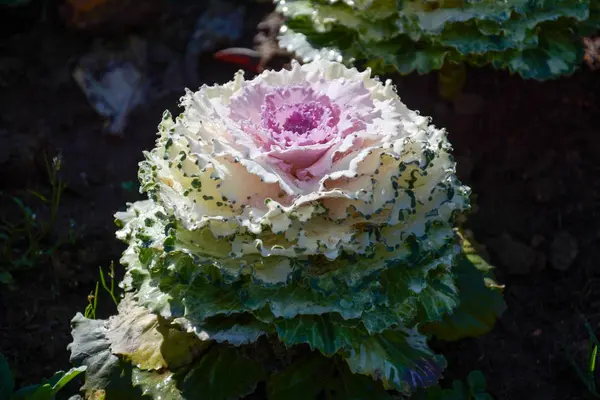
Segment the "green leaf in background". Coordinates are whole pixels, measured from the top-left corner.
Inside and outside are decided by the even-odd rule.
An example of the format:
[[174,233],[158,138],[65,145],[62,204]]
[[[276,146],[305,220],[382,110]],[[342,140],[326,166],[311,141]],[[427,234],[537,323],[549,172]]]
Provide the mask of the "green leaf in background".
[[30,385],[19,390],[13,395],[12,400],[52,400],[55,393],[50,384],[46,383],[44,384]]
[[12,373],[9,365],[7,360],[4,355],[0,353],[0,400],[10,400],[12,394],[14,390],[14,381]]
[[[393,0],[378,0],[366,2],[329,2],[318,0],[280,0],[277,8],[286,18],[286,26],[279,35],[280,46],[296,53],[297,57],[306,62],[318,55],[334,59],[341,54],[347,63],[366,59],[378,74],[388,72],[387,66],[392,66],[402,74],[417,72],[421,74],[440,69],[445,62],[466,63],[481,66],[486,64],[518,74],[527,79],[546,80],[573,73],[581,65],[583,52],[582,37],[596,34],[600,26],[600,0],[549,0],[541,1],[511,0],[499,1],[457,0],[440,2]],[[384,63],[371,63],[376,59]]]
[[506,306],[502,297],[502,287],[494,282],[492,272],[492,267],[479,255],[470,238],[463,238],[463,254],[454,270],[459,291],[459,306],[452,314],[448,315],[440,322],[431,323],[423,326],[421,331],[427,334],[432,334],[441,340],[452,341],[467,337],[474,337],[482,335],[490,331],[498,318],[505,310]]
[[86,370],[86,366],[71,369],[67,373],[60,371],[54,374],[54,376],[44,381],[40,384],[36,384],[24,387],[14,393],[14,381],[6,358],[0,353],[0,400],[53,400],[55,395],[67,384],[74,378],[82,372]]

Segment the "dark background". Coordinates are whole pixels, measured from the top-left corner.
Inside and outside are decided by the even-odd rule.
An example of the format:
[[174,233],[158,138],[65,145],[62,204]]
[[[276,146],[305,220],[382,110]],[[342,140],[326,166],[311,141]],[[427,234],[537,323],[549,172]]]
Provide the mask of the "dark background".
[[[468,223],[478,241],[486,245],[504,290],[508,309],[492,333],[477,339],[439,345],[450,362],[445,377],[464,379],[471,369],[483,370],[491,393],[498,399],[585,399],[586,389],[566,355],[567,349],[584,364],[590,341],[581,316],[596,330],[600,321],[600,215],[600,75],[583,68],[573,76],[543,83],[527,81],[493,69],[469,69],[464,102],[452,106],[438,97],[436,75],[394,77],[400,96],[409,107],[432,117],[436,126],[447,127],[458,164],[460,178],[473,189],[475,207]],[[145,105],[131,112],[122,136],[107,135],[104,119],[95,112],[71,76],[79,58],[90,51],[99,39],[120,43],[133,33],[180,55],[204,6],[183,1],[158,5],[141,21],[126,21],[119,26],[90,31],[73,28],[64,22],[70,18],[55,0],[17,8],[0,8],[0,218],[13,221],[21,215],[10,197],[22,198],[41,219],[47,218],[47,209],[27,191],[50,192],[43,156],[62,154],[61,178],[67,185],[48,244],[67,233],[72,220],[76,238],[41,258],[33,268],[13,271],[14,287],[0,285],[0,350],[13,366],[18,386],[37,382],[57,370],[69,368],[67,345],[70,341],[69,322],[76,312],[83,312],[89,294],[98,279],[98,269],[118,260],[124,246],[114,238],[113,214],[138,198],[136,171],[144,149],[151,149],[164,108],[174,111],[185,86],[195,89],[203,83],[225,83],[239,67],[214,61],[210,54],[199,57],[197,81],[178,82],[171,93],[159,97],[149,96]],[[235,46],[251,46],[257,23],[272,10],[269,5],[247,7],[243,34]],[[107,294],[99,293],[99,317],[115,311]]]

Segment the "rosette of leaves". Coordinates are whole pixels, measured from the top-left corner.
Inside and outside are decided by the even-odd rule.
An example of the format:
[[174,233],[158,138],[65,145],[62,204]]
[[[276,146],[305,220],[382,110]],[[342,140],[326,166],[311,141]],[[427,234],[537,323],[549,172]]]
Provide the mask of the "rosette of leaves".
[[276,0],[277,10],[287,18],[286,25],[282,28],[279,39],[280,46],[296,54],[301,61],[308,61],[320,57],[340,61],[366,60],[376,73],[395,71],[406,74],[416,71],[422,74],[453,64],[490,65],[499,69],[506,69],[523,77],[543,80],[570,74],[581,64],[584,52],[582,37],[595,33],[600,27],[600,0]]
[[205,86],[182,97],[183,112],[174,120],[165,112],[154,149],[146,153],[139,172],[142,190],[149,196],[115,217],[120,227],[117,236],[129,245],[120,262],[128,268],[123,284],[127,293],[119,308],[119,314],[105,321],[88,320],[79,315],[73,320],[72,362],[87,366],[85,391],[88,396],[106,395],[106,399],[137,396],[173,399],[236,399],[254,391],[262,380],[268,398],[314,398],[325,391],[335,398],[386,398],[393,393],[405,395],[436,383],[445,367],[445,360],[427,346],[429,335],[450,339],[487,332],[504,306],[497,286],[493,284],[487,264],[478,261],[453,228],[456,216],[468,209],[468,189],[457,180],[446,133],[403,104],[390,83],[371,78],[370,71],[360,72],[338,63],[322,60],[278,72],[267,71],[247,82],[240,72],[226,85]]

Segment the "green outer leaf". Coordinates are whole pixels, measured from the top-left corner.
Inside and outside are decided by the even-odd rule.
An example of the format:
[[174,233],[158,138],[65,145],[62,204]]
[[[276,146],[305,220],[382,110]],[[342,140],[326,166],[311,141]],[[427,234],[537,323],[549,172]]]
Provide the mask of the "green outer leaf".
[[447,315],[453,312],[459,303],[459,294],[452,275],[444,271],[439,273],[437,277],[432,277],[422,291],[418,295],[420,310],[420,314],[417,321],[439,321]]
[[332,322],[335,317],[331,315],[322,315],[320,316],[299,316],[293,319],[284,319],[275,322],[279,338],[285,343],[289,345],[293,345],[307,343],[313,349],[317,349],[326,356],[332,356],[342,350],[347,351],[368,337],[366,330],[344,325],[339,320]]
[[191,363],[194,357],[206,348],[207,343],[200,341],[195,334],[181,331],[177,326],[161,322],[156,315],[152,314],[145,308],[141,307],[133,300],[131,295],[127,295],[119,304],[119,314],[110,318],[106,335],[110,342],[111,352],[128,360],[137,368],[144,370],[156,370],[167,368],[173,370]]
[[[399,251],[403,258],[402,262],[387,262],[384,271],[377,270],[371,275],[364,275],[361,285],[349,286],[337,277],[328,279],[319,276],[319,290],[313,290],[314,279],[290,280],[286,286],[265,285],[240,275],[235,281],[229,282],[221,271],[210,263],[190,256],[181,249],[162,254],[155,244],[148,248],[148,256],[140,253],[140,260],[127,258],[133,285],[138,287],[137,298],[141,303],[182,325],[186,329],[194,328],[199,336],[207,339],[230,336],[235,333],[235,319],[241,316],[250,320],[240,320],[240,326],[253,329],[239,331],[246,340],[269,331],[268,326],[275,326],[278,337],[288,345],[306,344],[328,356],[339,354],[347,359],[353,370],[383,381],[386,387],[400,390],[406,393],[420,385],[430,385],[438,379],[445,363],[426,347],[426,338],[414,330],[385,330],[393,327],[414,325],[416,316],[420,314],[420,320],[439,320],[457,305],[458,294],[452,279],[450,265],[460,249],[453,235],[440,234],[430,247],[422,248],[419,241],[406,243],[407,249]],[[116,342],[111,348],[128,357],[136,351],[137,344],[129,351],[120,351]],[[141,341],[141,335],[119,334],[134,343]],[[365,257],[357,261],[367,270],[372,260]],[[390,347],[392,343],[400,344],[400,350],[395,352]],[[135,330],[131,323],[125,323],[128,332]],[[122,316],[121,323],[131,318]],[[159,224],[155,223],[152,229],[158,229]]]
[[[246,313],[256,313],[267,306],[275,317],[292,318],[298,315],[318,315],[335,312],[347,320],[362,318],[370,333],[376,333],[399,324],[411,326],[418,311],[427,320],[438,320],[456,306],[458,297],[448,268],[459,249],[452,231],[440,234],[434,245],[420,246],[420,239],[393,252],[387,252],[378,258],[359,257],[335,262],[344,264],[335,267],[351,276],[361,275],[357,283],[336,271],[314,278],[305,275],[291,278],[287,285],[264,285],[248,276],[240,276],[231,283],[223,270],[215,267],[213,261],[194,258],[182,249],[176,249],[162,255],[155,245],[141,249],[152,253],[147,257],[140,253],[140,258],[127,257],[131,282],[138,290],[136,297],[140,304],[166,318],[186,319],[189,326],[217,335],[216,331],[206,324],[206,318]],[[304,271],[315,266],[306,261],[296,261],[307,263],[299,268]],[[262,332],[270,332],[265,326]],[[157,221],[152,228],[159,227]]]
[[107,336],[107,321],[86,319],[81,313],[77,313],[71,322],[73,341],[67,348],[71,353],[70,362],[77,366],[85,365],[87,367],[85,384],[81,389],[89,396],[104,392],[107,400],[116,399],[136,399],[142,397],[141,393],[131,385],[131,366],[123,362],[116,356],[112,354]]
[[269,400],[307,400],[314,399],[324,388],[333,375],[334,369],[334,364],[331,360],[316,353],[312,353],[305,358],[295,361],[285,369],[272,375],[268,381],[267,386],[267,396]]
[[54,394],[58,392],[66,385],[83,372],[85,372],[87,368],[86,366],[79,366],[81,367],[72,368],[68,371],[66,373],[62,371],[56,372],[52,378],[48,379],[48,382],[52,387]]
[[259,382],[266,378],[266,373],[259,363],[242,356],[240,349],[224,345],[214,345],[195,363],[176,372],[166,371],[162,372],[154,371],[143,371],[136,368],[133,369],[133,384],[141,389],[142,393],[155,399],[180,400],[212,399],[216,400],[237,399],[253,392]]
[[340,354],[348,364],[352,372],[371,376],[374,379],[382,381],[385,388],[398,390],[407,394],[419,387],[432,385],[438,380],[445,366],[445,362],[442,357],[437,357],[427,346],[425,337],[415,330],[400,329],[388,330],[372,336],[360,325],[354,327],[339,321],[332,322],[330,314],[316,317],[304,316],[288,320],[276,321],[278,335],[283,342],[289,345],[308,343],[312,349],[317,349],[326,355]]
[[327,358],[317,353],[312,353],[307,356],[294,362],[285,369],[272,375],[267,384],[267,399],[272,400],[310,400],[319,398],[323,393],[326,399],[353,400],[391,400],[392,396],[387,393],[379,383],[364,375],[356,375],[351,373],[346,363],[340,362],[338,358],[332,359]]
[[6,357],[0,352],[0,400],[10,400],[11,395],[14,390],[14,381],[12,373]]
[[[202,355],[190,348],[188,340],[167,330],[161,330],[162,326],[151,321],[146,310],[146,316],[126,297],[121,304],[120,310],[125,315],[113,317],[113,322],[85,319],[80,313],[72,321],[74,342],[69,345],[71,352],[71,361],[76,364],[84,364],[88,367],[85,386],[86,396],[92,396],[96,393],[106,392],[106,400],[118,399],[141,398],[145,395],[155,398],[195,400],[200,393],[203,399],[220,399],[237,398],[252,392],[260,380],[264,380],[266,374],[261,365],[255,361],[243,357],[240,350],[226,345],[214,345],[214,342],[203,342],[193,334],[192,337],[196,343],[209,348]],[[154,345],[160,354],[159,359],[172,361],[166,365],[174,370],[145,371],[125,363],[113,353],[126,350],[128,354],[135,354],[140,349],[147,349]],[[181,359],[181,350],[188,351],[190,356],[198,356],[196,360],[185,358],[186,364]],[[164,339],[157,342],[154,334],[148,335],[150,330],[158,330]],[[130,324],[131,330],[124,332],[118,332],[123,324]],[[151,360],[156,359],[156,352],[149,355]],[[115,318],[121,319],[118,324],[113,323]],[[117,334],[109,330],[117,328]],[[126,333],[130,333],[134,335],[127,338]]]
[[332,400],[361,400],[365,399],[374,400],[391,400],[394,398],[387,392],[379,382],[373,380],[368,376],[353,374],[350,370],[347,364],[338,362],[338,374],[337,378],[330,382],[327,388],[327,392]]
[[183,318],[174,320],[188,331],[191,329],[201,335],[207,335],[210,339],[220,343],[224,342],[236,346],[255,343],[261,336],[274,333],[275,330],[272,324],[268,324],[257,319],[251,314],[246,313],[242,314],[234,314],[225,318],[221,317],[209,318],[201,325],[191,325],[187,319]]
[[258,382],[266,379],[266,373],[259,363],[242,356],[239,349],[223,345],[213,347],[195,363],[189,372],[176,374],[175,378],[180,382],[180,389],[183,393],[183,398],[191,400],[197,399],[200,394],[203,400],[222,400],[239,398],[254,391]]
[[404,393],[409,393],[420,387],[425,387],[433,385],[437,382],[446,366],[446,362],[443,357],[435,355],[427,346],[426,337],[421,335],[417,331],[399,330],[391,330],[372,336],[360,343],[351,351],[346,359],[352,372],[369,375],[374,379],[380,379],[383,383],[384,387],[388,389],[395,389]]
[[177,386],[177,381],[173,377],[174,373],[170,371],[161,372],[155,371],[145,371],[137,368],[133,368],[132,373],[132,384],[140,388],[143,395],[147,396],[153,399],[178,400],[184,400]]
[[503,300],[501,289],[493,280],[492,268],[478,253],[468,240],[463,239],[463,253],[454,269],[459,295],[460,306],[450,315],[448,315],[440,322],[423,325],[421,331],[428,334],[432,334],[441,340],[452,341],[467,337],[473,337],[483,335],[492,329],[496,321],[505,310],[506,306]]
[[457,306],[458,296],[450,274],[442,260],[454,255],[457,244],[450,243],[435,253],[415,251],[414,267],[410,268],[408,262],[391,265],[383,272],[376,271],[372,277],[366,276],[361,286],[353,289],[334,279],[320,281],[321,288],[331,287],[330,293],[324,293],[311,286],[316,283],[308,279],[293,281],[282,287],[261,286],[247,278],[228,285],[218,269],[212,266],[206,267],[193,263],[188,255],[168,256],[172,260],[169,268],[178,268],[177,278],[167,274],[150,279],[147,275],[136,275],[137,299],[144,306],[167,317],[185,317],[191,326],[203,329],[207,318],[252,312],[268,307],[275,317],[289,318],[309,314],[317,315],[334,312],[349,320],[363,317],[370,332],[377,332],[397,324],[410,324],[416,314],[418,306],[427,320],[437,320]]

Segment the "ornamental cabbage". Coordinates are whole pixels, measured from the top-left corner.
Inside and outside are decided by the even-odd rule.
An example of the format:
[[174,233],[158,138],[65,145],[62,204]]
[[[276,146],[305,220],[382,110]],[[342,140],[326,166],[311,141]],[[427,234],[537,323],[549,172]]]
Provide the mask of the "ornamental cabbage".
[[442,68],[446,64],[468,63],[477,66],[490,65],[499,69],[506,69],[523,77],[544,80],[571,73],[581,64],[584,51],[582,36],[592,35],[600,29],[600,0],[425,0],[421,1],[405,0],[276,0],[277,10],[287,18],[286,25],[282,27],[279,39],[280,46],[295,54],[302,61],[307,62],[318,57],[339,61],[366,60],[379,73],[396,70],[403,74],[414,72],[425,73]]
[[387,389],[406,393],[437,383],[446,361],[427,346],[427,332],[443,337],[479,334],[488,330],[503,307],[500,296],[483,283],[487,271],[470,262],[452,225],[457,216],[468,209],[469,190],[457,180],[446,133],[403,104],[391,84],[335,62],[322,60],[278,72],[267,71],[247,82],[240,71],[231,82],[187,92],[181,102],[184,112],[174,119],[165,111],[154,150],[147,152],[138,172],[142,189],[150,198],[130,205],[128,210],[117,214],[118,238],[129,244],[120,262],[128,268],[123,283],[127,293],[120,305],[119,314],[106,321],[89,321],[78,314],[73,321],[72,362],[88,366],[85,390],[89,397],[100,392],[119,398],[128,390],[138,390],[154,398],[192,399],[205,392],[208,398],[236,398],[253,391],[257,383],[276,371],[268,386],[269,398],[287,398],[285,388],[298,365],[283,357],[257,356],[281,347],[287,355],[304,346],[327,358],[305,360],[308,369],[333,357],[340,372],[335,377],[356,375],[362,389],[376,381],[382,397]]

